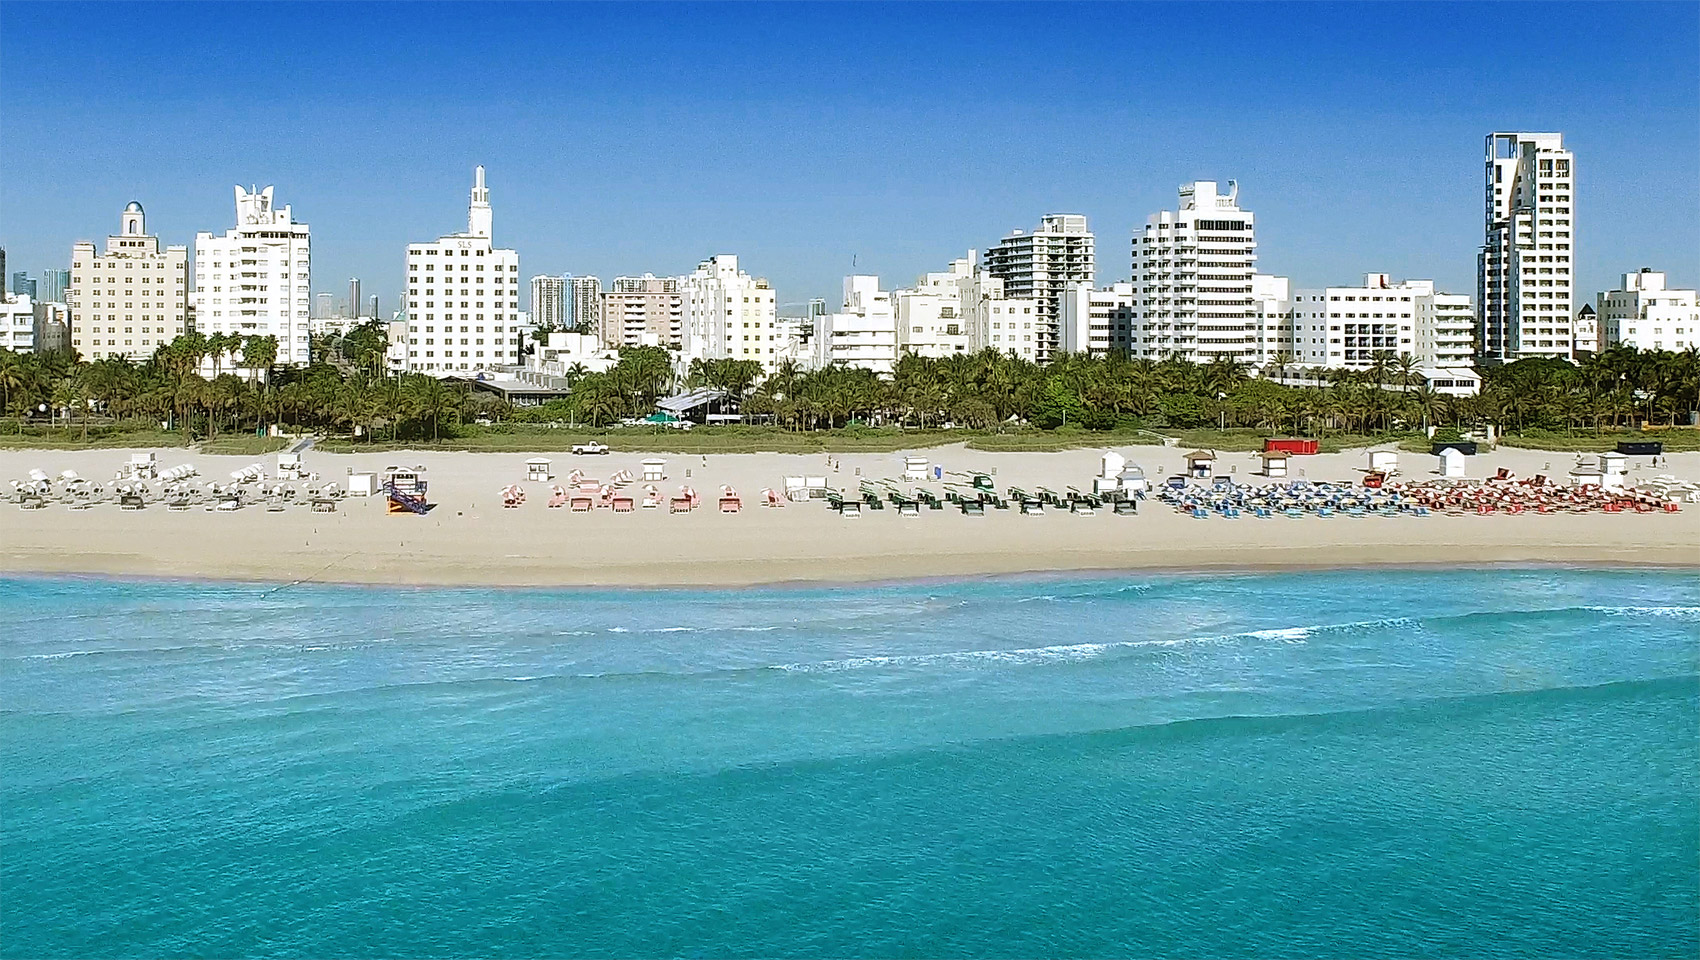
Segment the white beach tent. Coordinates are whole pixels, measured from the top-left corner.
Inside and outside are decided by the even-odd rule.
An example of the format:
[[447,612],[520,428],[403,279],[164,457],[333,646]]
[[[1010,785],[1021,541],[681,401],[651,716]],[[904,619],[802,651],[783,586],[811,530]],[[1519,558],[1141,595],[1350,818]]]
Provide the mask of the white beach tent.
[[1397,471],[1398,465],[1398,452],[1394,450],[1370,450],[1369,455],[1369,470],[1373,472],[1379,472],[1391,475]]

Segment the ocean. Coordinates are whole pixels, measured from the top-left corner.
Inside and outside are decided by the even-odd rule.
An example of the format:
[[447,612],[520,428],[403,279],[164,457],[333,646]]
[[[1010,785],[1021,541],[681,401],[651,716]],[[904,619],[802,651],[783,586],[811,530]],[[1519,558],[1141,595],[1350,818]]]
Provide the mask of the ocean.
[[1332,957],[1690,957],[1700,954],[1700,580],[1692,571],[1553,568],[1007,578],[833,587],[677,591],[422,589],[56,578],[0,579],[0,956],[9,957],[899,957],[1041,956]]

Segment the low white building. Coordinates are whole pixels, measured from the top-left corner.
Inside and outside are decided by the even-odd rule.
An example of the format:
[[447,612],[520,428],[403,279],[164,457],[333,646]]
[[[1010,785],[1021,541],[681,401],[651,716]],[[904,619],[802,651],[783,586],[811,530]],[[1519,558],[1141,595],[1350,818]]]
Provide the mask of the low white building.
[[15,353],[33,353],[36,347],[36,313],[33,301],[28,296],[14,295],[0,295],[0,349],[9,350]]
[[1063,297],[1059,335],[1060,351],[1070,353],[1083,353],[1096,357],[1116,353],[1131,354],[1139,345],[1134,322],[1136,294],[1132,282],[1117,282],[1104,289],[1095,289],[1087,283],[1070,284]]
[[[1039,357],[1042,347],[1043,305],[1037,297],[1010,297],[1005,280],[979,265],[977,251],[969,250],[967,256],[951,262],[947,271],[926,273],[912,287],[895,291],[892,296],[896,311],[899,349],[924,357],[937,358],[978,352],[989,347],[1031,360]],[[992,341],[994,316],[998,325],[996,342]]]
[[1668,289],[1665,273],[1643,268],[1640,272],[1623,274],[1619,289],[1598,294],[1596,308],[1603,344],[1606,348],[1624,346],[1645,350],[1682,351],[1700,346],[1700,297],[1694,289]]
[[618,351],[607,347],[598,335],[556,331],[540,338],[533,353],[526,363],[528,369],[551,376],[565,378],[576,368],[585,373],[604,373],[615,366],[619,359]]
[[[1475,318],[1469,297],[1436,291],[1432,280],[1391,281],[1386,273],[1371,273],[1358,287],[1336,287],[1295,291],[1291,300],[1290,321],[1292,361],[1298,366],[1353,369],[1369,369],[1381,353],[1394,358],[1409,355],[1427,366],[1470,368],[1474,357]],[[1286,338],[1286,330],[1269,339],[1278,344]],[[1279,313],[1278,307],[1269,306],[1270,313]]]
[[817,318],[813,339],[816,365],[824,367],[833,364],[868,369],[882,375],[892,374],[899,351],[897,323],[890,293],[880,290],[878,276],[852,275],[844,278],[842,303],[839,311]]
[[1583,303],[1573,320],[1573,350],[1577,353],[1596,353],[1601,351],[1601,331],[1596,310],[1592,303]]

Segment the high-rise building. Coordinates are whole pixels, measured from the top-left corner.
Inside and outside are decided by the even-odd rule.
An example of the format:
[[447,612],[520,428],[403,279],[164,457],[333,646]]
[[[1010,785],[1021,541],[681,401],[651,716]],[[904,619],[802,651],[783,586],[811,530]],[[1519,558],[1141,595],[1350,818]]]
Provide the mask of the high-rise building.
[[65,269],[50,269],[43,271],[38,284],[38,301],[63,303],[70,283],[70,271]]
[[592,276],[575,277],[568,275],[566,279],[567,286],[566,295],[567,325],[581,332],[590,332],[601,329],[602,288],[599,278]]
[[1700,294],[1696,290],[1667,288],[1665,273],[1645,268],[1638,272],[1622,275],[1618,290],[1598,294],[1596,309],[1603,347],[1627,346],[1642,350],[1660,350],[1678,352],[1700,347]]
[[537,329],[564,330],[570,326],[567,319],[566,282],[564,277],[540,275],[530,279],[530,312]]
[[598,313],[600,323],[597,329],[600,340],[606,347],[617,348],[624,346],[664,346],[678,350],[682,342],[683,302],[677,278],[646,274],[641,277],[616,277],[610,290],[602,294]]
[[1485,241],[1478,259],[1479,338],[1484,356],[1507,362],[1534,356],[1573,358],[1572,305],[1574,253],[1574,160],[1558,133],[1492,133],[1486,137],[1485,184]]
[[718,255],[701,262],[692,274],[678,278],[684,311],[681,338],[682,359],[687,362],[697,359],[724,359],[757,360],[769,368],[779,361],[775,293],[765,278],[754,278],[739,269],[737,256]]
[[361,281],[357,278],[350,278],[349,283],[348,306],[348,317],[358,320],[363,314],[364,301],[362,296]]
[[1033,353],[1038,360],[1048,360],[1060,347],[1060,325],[1064,295],[1070,284],[1092,284],[1095,279],[1095,240],[1083,215],[1053,214],[1042,217],[1039,228],[1033,232],[1014,231],[987,251],[984,260],[985,272],[1003,281],[1005,295],[1012,299],[1033,299],[1037,306],[1032,332],[1022,331],[1022,337],[1032,337]]
[[186,246],[160,247],[158,236],[146,234],[144,210],[138,202],[130,202],[121,214],[121,233],[107,237],[105,253],[97,253],[93,242],[79,242],[73,246],[70,285],[67,295],[72,348],[88,360],[119,357],[137,360],[149,358],[156,349],[189,330],[190,284]]
[[885,375],[892,374],[899,352],[897,322],[890,293],[880,290],[878,276],[855,275],[844,277],[842,303],[839,311],[819,317],[812,338],[815,365],[820,367],[835,364],[866,369]]
[[28,276],[27,272],[19,271],[11,274],[11,292],[15,295],[29,298],[33,301],[37,296],[37,283]]
[[379,316],[379,297],[375,294],[367,296],[366,305],[366,311],[365,316],[372,319],[377,319]]
[[219,236],[203,231],[196,236],[194,311],[196,328],[202,333],[275,338],[277,343],[276,363],[287,367],[309,363],[310,226],[293,220],[289,206],[274,207],[272,187],[248,191],[237,185],[235,189],[236,226]]
[[313,309],[314,319],[329,319],[337,315],[335,295],[327,292],[320,292],[314,296],[314,304]]
[[409,370],[444,376],[520,363],[522,316],[519,310],[519,259],[516,251],[492,246],[492,215],[483,166],[475,168],[466,232],[444,236],[434,242],[409,244],[407,254],[407,281],[403,311],[406,316],[406,363]]
[[1137,356],[1154,358],[1174,355],[1199,364],[1223,357],[1239,362],[1257,361],[1256,317],[1259,311],[1252,288],[1256,250],[1253,214],[1238,207],[1236,181],[1229,180],[1226,193],[1219,193],[1217,181],[1200,181],[1180,186],[1178,210],[1151,214],[1141,235],[1132,239],[1132,271],[1136,295],[1133,336],[1138,342]]

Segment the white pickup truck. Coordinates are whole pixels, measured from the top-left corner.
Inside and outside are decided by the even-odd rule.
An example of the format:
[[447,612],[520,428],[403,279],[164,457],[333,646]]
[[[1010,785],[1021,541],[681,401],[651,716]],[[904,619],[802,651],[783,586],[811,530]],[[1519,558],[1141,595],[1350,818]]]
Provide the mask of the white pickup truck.
[[609,448],[603,444],[595,442],[577,444],[571,445],[570,452],[574,455],[605,455],[610,452]]

